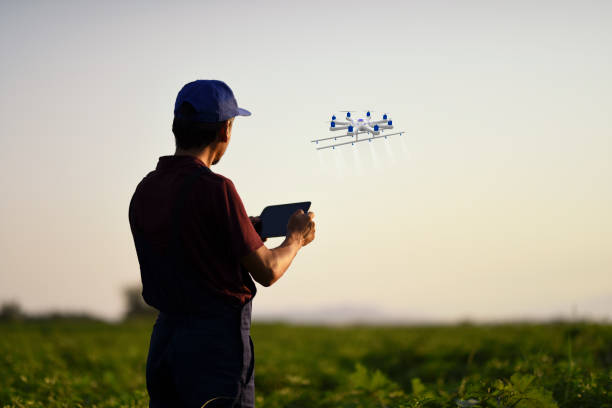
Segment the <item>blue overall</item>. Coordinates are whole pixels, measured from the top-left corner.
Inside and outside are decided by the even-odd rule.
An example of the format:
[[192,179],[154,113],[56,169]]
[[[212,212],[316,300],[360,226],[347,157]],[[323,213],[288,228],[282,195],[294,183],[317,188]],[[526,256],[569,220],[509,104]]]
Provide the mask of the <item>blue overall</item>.
[[153,328],[147,364],[147,387],[149,391],[151,408],[172,407],[254,407],[254,358],[252,341],[249,334],[251,319],[251,301],[237,311],[223,310],[223,306],[217,309],[219,313],[208,317],[160,314]]
[[[250,299],[242,307],[232,304],[214,293],[201,293],[198,288],[197,298],[201,300],[195,313],[161,311],[153,327],[147,361],[146,376],[151,408],[254,407],[254,354],[250,333],[252,304]],[[170,251],[164,254],[155,251],[139,231],[134,231],[137,245],[142,250],[141,272],[154,269],[176,278],[176,287],[165,287],[155,283],[155,274],[143,273],[144,296],[148,286],[152,292],[167,292],[179,289],[186,291],[193,290],[177,271],[189,267],[180,244],[179,222],[186,193],[202,170],[198,170],[188,178],[182,187],[173,210],[173,237]],[[243,269],[243,279],[254,297],[257,289],[247,271]]]

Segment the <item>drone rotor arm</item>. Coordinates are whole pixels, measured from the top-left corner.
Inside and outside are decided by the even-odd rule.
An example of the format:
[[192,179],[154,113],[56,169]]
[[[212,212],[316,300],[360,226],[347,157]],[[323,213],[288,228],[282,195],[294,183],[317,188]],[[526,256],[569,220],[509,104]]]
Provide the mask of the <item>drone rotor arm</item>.
[[373,134],[373,135],[377,135],[381,132],[380,131],[375,129],[369,125],[365,125],[364,128],[368,131],[366,132]]
[[330,127],[329,130],[332,131],[343,130],[347,130],[349,126],[347,125],[345,126],[340,126]]
[[382,124],[385,124],[389,121],[387,120],[378,120],[374,121],[370,121],[369,124],[371,125],[380,124],[378,125]]

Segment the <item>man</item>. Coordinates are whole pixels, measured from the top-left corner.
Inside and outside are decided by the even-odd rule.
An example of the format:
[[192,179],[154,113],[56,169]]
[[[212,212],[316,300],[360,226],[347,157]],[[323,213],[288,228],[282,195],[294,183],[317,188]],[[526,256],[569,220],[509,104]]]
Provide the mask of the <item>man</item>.
[[238,193],[230,180],[209,170],[223,156],[230,141],[235,117],[251,115],[248,111],[238,108],[233,92],[224,82],[213,80],[198,80],[185,85],[178,94],[175,105],[173,127],[176,143],[175,155],[160,157],[156,168],[139,183],[130,203],[129,220],[140,265],[144,300],[160,312],[152,332],[146,372],[151,407],[254,407],[254,355],[250,337],[251,301],[257,291],[252,279],[264,286],[270,286],[283,275],[300,249],[315,239],[314,213],[296,212],[289,220],[287,237],[279,247],[270,250],[264,245],[254,226],[259,221],[248,217]]

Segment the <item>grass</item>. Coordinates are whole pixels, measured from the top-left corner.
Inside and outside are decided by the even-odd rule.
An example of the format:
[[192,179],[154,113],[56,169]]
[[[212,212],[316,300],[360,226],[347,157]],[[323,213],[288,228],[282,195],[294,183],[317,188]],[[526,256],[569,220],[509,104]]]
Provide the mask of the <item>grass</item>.
[[[586,323],[522,324],[485,326],[471,325],[432,327],[324,327],[275,324],[254,324],[252,331],[256,354],[256,395],[258,407],[550,407],[612,407],[612,326]],[[87,321],[58,320],[52,321],[0,323],[0,407],[148,407],[144,375],[151,321],[137,320],[116,324]]]

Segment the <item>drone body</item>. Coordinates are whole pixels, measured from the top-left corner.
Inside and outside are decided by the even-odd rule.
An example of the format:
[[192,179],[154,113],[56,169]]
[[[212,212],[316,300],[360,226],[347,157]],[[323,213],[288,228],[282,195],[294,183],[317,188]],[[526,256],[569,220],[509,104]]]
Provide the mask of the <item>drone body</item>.
[[329,130],[331,131],[346,130],[348,131],[347,135],[357,135],[360,133],[369,133],[373,135],[379,135],[382,130],[393,128],[392,120],[388,118],[388,114],[384,114],[381,120],[373,120],[370,110],[366,112],[366,118],[361,118],[355,119],[351,116],[351,112],[346,112],[346,121],[337,121],[335,115],[332,118]]
[[[367,140],[369,141],[380,138],[404,133],[400,132],[389,134],[384,134],[384,130],[393,129],[393,122],[386,113],[382,115],[382,119],[374,120],[370,111],[367,111],[365,117],[354,118],[350,111],[343,111],[347,113],[345,120],[337,120],[336,116],[332,114],[329,130],[333,132],[338,131],[345,131],[348,133],[330,137],[310,141],[318,144],[318,142],[335,140],[339,138],[349,137],[353,139],[352,141],[318,147],[317,150],[329,148],[333,149],[338,146],[359,143]],[[366,137],[359,138],[359,134],[366,134]]]

